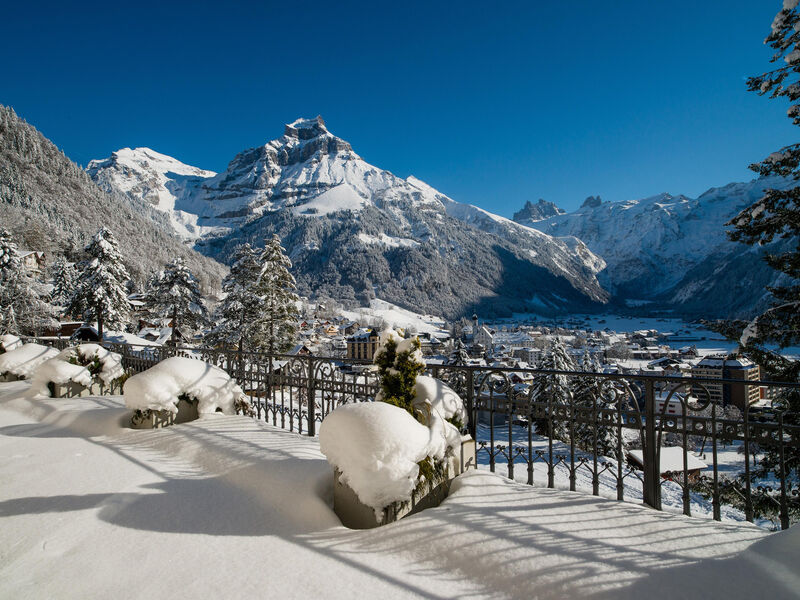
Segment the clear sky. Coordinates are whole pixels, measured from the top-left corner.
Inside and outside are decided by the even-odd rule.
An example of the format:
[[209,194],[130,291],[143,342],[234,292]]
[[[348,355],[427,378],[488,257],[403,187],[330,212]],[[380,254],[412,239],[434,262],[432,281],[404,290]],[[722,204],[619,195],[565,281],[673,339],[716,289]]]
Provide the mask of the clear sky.
[[745,77],[769,69],[770,50],[762,44],[781,0],[568,1],[532,0],[525,2],[237,2],[106,2],[7,3],[0,26],[0,103],[10,105],[81,165],[121,147],[147,146],[201,168],[221,171],[237,152],[281,136],[284,124],[302,116],[323,116],[331,132],[347,140],[369,162],[401,176],[413,174],[455,199],[509,216],[527,200],[545,198],[573,210],[590,194],[616,201],[667,192],[696,196],[710,187],[754,177],[746,165],[797,139],[797,132],[785,116],[786,105],[745,91]]

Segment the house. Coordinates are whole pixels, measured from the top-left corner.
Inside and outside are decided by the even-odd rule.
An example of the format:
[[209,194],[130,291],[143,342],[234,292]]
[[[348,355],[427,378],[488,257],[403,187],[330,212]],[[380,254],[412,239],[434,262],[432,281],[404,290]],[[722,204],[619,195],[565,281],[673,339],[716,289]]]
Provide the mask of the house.
[[[659,448],[659,473],[662,478],[669,480],[678,480],[682,479],[684,471],[684,451],[682,447],[662,447]],[[693,453],[686,451],[686,471],[690,481],[696,481],[699,477],[701,472],[707,468],[707,464],[693,455]],[[629,461],[632,465],[640,469],[644,468],[643,450],[629,450],[626,455]]]
[[[730,355],[721,354],[706,356],[693,367],[691,371],[692,377],[726,380],[757,381],[760,379],[760,366],[746,358]],[[733,404],[743,411],[750,405],[760,401],[761,391],[759,386],[730,383],[725,383],[706,382],[692,386],[692,394],[705,400],[707,393],[711,401],[724,405]]]
[[353,359],[372,360],[377,349],[379,336],[378,333],[371,329],[360,329],[346,339],[347,347],[347,359]]
[[296,344],[291,350],[286,353],[294,356],[311,356],[314,354],[309,347],[305,344]]
[[45,268],[45,252],[35,251],[19,250],[19,256],[23,269],[29,273],[37,275],[41,274]]

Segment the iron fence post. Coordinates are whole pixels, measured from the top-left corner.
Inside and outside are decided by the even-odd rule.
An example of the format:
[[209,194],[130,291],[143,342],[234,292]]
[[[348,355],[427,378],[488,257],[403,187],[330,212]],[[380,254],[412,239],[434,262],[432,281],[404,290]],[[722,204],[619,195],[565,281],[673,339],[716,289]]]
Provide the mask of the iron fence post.
[[315,420],[316,416],[316,388],[314,380],[314,359],[309,357],[308,360],[308,397],[307,402],[308,406],[307,410],[308,420],[308,434],[310,437],[314,437],[316,432]]
[[645,383],[645,446],[643,450],[643,498],[645,504],[657,510],[661,510],[661,496],[660,477],[658,459],[658,450],[656,446],[656,417],[654,383],[648,379]]

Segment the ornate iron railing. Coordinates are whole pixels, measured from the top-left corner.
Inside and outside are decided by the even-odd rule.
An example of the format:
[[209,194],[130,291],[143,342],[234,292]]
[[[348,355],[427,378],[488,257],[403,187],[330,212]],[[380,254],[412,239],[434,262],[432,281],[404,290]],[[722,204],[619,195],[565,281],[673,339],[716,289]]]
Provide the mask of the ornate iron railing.
[[[744,405],[738,414],[712,401],[713,391],[725,386],[747,398],[746,390],[754,386],[780,399],[800,392],[800,384],[795,383],[462,366],[430,364],[428,373],[445,381],[462,396],[469,417],[468,429],[475,440],[478,460],[492,471],[504,468],[506,476],[524,482],[643,502],[656,509],[678,510],[688,515],[706,513],[719,521],[724,514],[749,521],[772,521],[784,529],[800,518],[800,415],[779,408],[780,400],[772,407]],[[235,378],[250,399],[257,418],[286,429],[313,436],[324,417],[341,404],[373,400],[381,384],[368,362],[320,357],[276,355],[169,346],[136,346],[108,343],[104,345],[123,356],[123,366],[131,372],[141,372],[167,357],[181,355],[215,364]],[[697,468],[696,455],[704,456],[708,468]],[[63,347],[67,340],[43,340],[37,341]]]

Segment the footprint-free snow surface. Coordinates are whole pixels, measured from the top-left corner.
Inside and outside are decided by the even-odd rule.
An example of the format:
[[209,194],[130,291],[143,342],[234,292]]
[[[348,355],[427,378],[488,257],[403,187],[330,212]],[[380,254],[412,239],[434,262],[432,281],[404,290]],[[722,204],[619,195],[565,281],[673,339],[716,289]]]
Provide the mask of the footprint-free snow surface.
[[582,494],[523,486],[479,470],[458,477],[450,497],[439,507],[376,530],[354,531],[342,527],[331,508],[332,473],[315,440],[271,427],[245,417],[210,415],[195,422],[153,431],[133,431],[122,426],[128,415],[119,397],[26,400],[27,382],[0,383],[0,597],[5,598],[371,598],[649,598],[719,597],[729,599],[799,597],[800,528],[772,535],[753,526],[694,519]]

